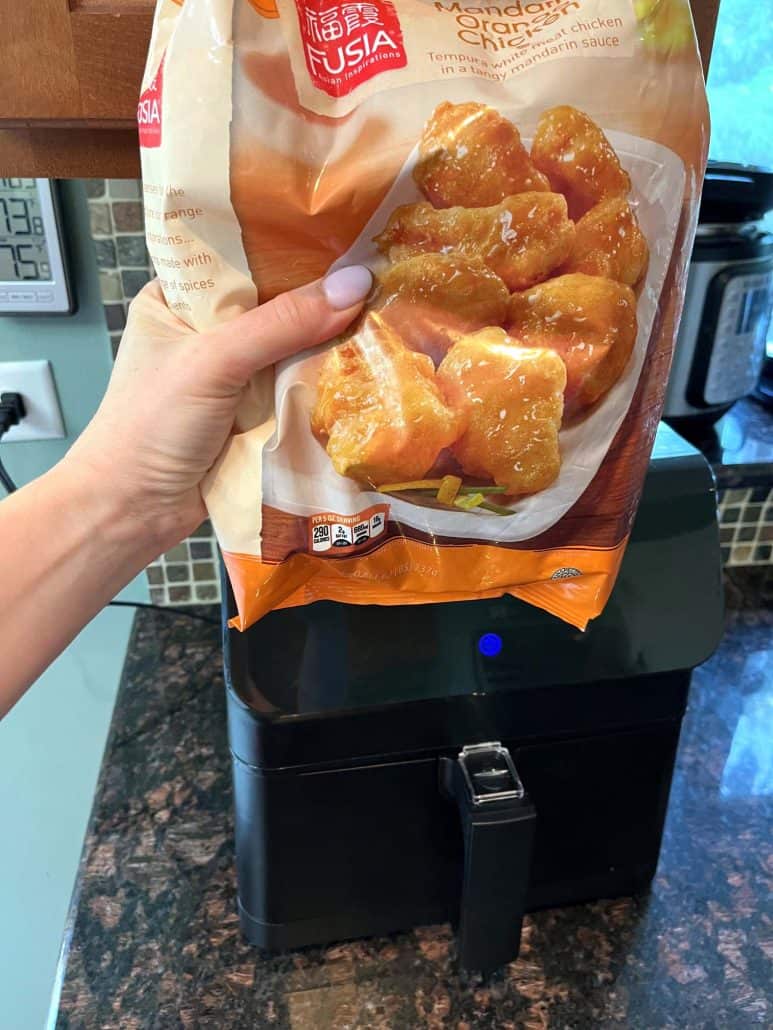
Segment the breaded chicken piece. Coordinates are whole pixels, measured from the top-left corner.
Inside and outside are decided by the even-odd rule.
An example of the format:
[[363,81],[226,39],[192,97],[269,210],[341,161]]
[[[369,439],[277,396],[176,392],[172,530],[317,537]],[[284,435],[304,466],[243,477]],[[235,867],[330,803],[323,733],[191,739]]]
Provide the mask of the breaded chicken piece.
[[637,330],[636,299],[630,287],[609,279],[576,273],[560,276],[513,295],[510,304],[509,331],[530,346],[551,348],[560,355],[566,366],[565,415],[574,415],[592,405],[614,385],[627,365],[635,342]]
[[567,273],[577,272],[614,279],[632,287],[636,286],[646,272],[649,255],[649,249],[630,204],[622,197],[616,197],[600,202],[577,222],[574,246],[568,260],[560,271]]
[[555,193],[528,192],[515,195],[495,206],[479,208],[454,207],[438,211],[426,202],[398,207],[390,216],[384,230],[375,240],[380,250],[394,262],[421,252],[455,252],[480,259],[505,282],[510,290],[522,289],[546,278],[569,257],[574,239],[574,225],[568,218],[565,198]]
[[494,481],[512,495],[533,493],[549,486],[558,475],[561,463],[558,434],[562,418],[566,371],[562,361],[553,350],[523,347],[500,328],[487,328],[460,339],[449,351],[436,374],[450,406],[462,412],[467,428],[452,449],[466,474]]
[[316,403],[311,415],[311,430],[324,442],[336,472],[374,486],[387,482],[418,479],[426,475],[442,450],[452,444],[460,433],[460,416],[446,406],[437,384],[431,358],[408,349],[393,330],[376,313],[368,315],[357,333],[328,352],[320,371]]
[[601,201],[610,197],[627,195],[631,187],[630,177],[622,167],[616,154],[600,127],[586,114],[570,106],[560,106],[545,111],[540,118],[531,148],[531,158],[535,166],[547,176],[553,190],[566,194],[571,218],[576,220]]
[[389,266],[378,279],[376,295],[372,303],[372,310],[379,310],[384,321],[396,331],[407,346],[430,356],[436,365],[440,362],[457,336],[490,325],[503,325],[507,317],[510,293],[502,280],[478,259],[449,254],[430,253],[415,256]]
[[427,198],[437,209],[455,206],[480,207],[491,206],[514,194],[529,191],[545,192],[550,189],[547,178],[533,166],[515,125],[490,107],[477,103],[452,104],[445,101],[437,107],[426,125],[420,142],[419,159],[413,171],[414,180]]

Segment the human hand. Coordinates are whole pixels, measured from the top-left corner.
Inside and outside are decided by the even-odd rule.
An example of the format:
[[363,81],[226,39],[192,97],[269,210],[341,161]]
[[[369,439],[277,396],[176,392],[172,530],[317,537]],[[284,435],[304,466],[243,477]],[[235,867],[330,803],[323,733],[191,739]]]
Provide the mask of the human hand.
[[199,486],[221,451],[232,428],[237,405],[245,385],[258,370],[338,335],[354,319],[371,287],[371,273],[361,265],[340,270],[318,282],[284,294],[211,331],[198,334],[168,309],[157,281],[149,283],[133,301],[108,389],[95,417],[64,460],[75,476],[87,469],[94,474],[97,487],[111,490],[116,507],[144,528],[161,552],[189,534],[206,515]]

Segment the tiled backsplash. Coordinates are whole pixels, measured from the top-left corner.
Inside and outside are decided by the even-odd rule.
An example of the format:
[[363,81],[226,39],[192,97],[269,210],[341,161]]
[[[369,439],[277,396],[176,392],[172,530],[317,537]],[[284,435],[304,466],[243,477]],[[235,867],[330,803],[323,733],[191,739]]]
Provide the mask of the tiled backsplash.
[[89,205],[91,229],[99,272],[100,286],[108,329],[115,355],[126,321],[128,303],[142,288],[154,274],[145,243],[140,183],[136,180],[115,180],[93,179],[85,182]]
[[[125,324],[129,302],[155,274],[145,246],[141,186],[139,180],[85,180],[106,319],[114,355],[117,351]],[[208,520],[191,537],[153,563],[147,571],[152,601],[159,604],[180,605],[220,601],[220,589],[215,538]],[[764,565],[773,562],[773,488],[766,486],[719,489],[719,517],[723,562],[731,566]]]
[[152,603],[166,605],[182,605],[196,603],[218,602],[220,598],[220,585],[216,547],[210,522],[206,521],[189,538],[166,553],[148,567],[147,572]]
[[723,489],[718,490],[720,533],[723,562],[729,566],[766,565],[773,563],[773,487],[764,486]]

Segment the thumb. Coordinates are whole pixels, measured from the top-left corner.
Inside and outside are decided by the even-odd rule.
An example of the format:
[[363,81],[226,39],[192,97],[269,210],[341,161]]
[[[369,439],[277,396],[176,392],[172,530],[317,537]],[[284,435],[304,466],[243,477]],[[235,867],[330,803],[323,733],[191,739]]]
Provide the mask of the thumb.
[[228,363],[228,370],[242,386],[256,372],[296,353],[326,341],[341,333],[354,319],[372,288],[373,278],[369,269],[361,264],[338,269],[323,279],[284,293],[238,317],[220,330],[223,340],[221,353]]

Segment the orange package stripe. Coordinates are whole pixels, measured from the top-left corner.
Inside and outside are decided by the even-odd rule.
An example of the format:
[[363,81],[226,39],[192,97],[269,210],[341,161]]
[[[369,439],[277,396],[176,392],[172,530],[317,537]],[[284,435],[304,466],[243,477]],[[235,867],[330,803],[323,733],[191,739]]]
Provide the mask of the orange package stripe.
[[[266,564],[254,556],[225,552],[223,556],[235,594],[239,614],[230,624],[242,631],[273,609],[299,606],[319,600],[384,605],[427,603],[486,598],[510,594],[547,611],[584,631],[589,620],[601,613],[613,586],[628,539],[612,548],[570,547],[536,551],[508,550],[493,545],[475,544],[456,547],[434,545],[402,537],[392,538],[371,554],[331,560],[299,552],[280,565]],[[567,575],[567,570],[577,570],[581,575]]]

